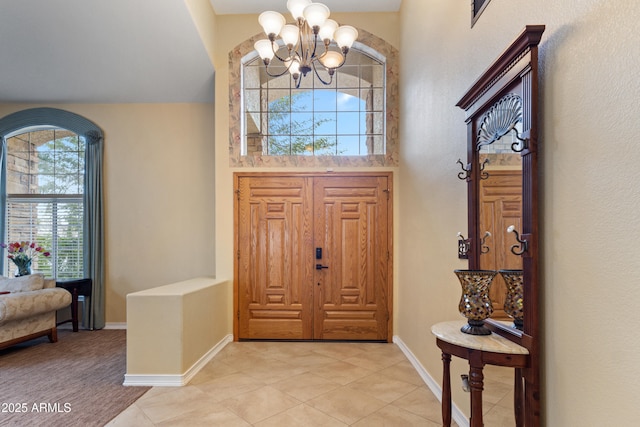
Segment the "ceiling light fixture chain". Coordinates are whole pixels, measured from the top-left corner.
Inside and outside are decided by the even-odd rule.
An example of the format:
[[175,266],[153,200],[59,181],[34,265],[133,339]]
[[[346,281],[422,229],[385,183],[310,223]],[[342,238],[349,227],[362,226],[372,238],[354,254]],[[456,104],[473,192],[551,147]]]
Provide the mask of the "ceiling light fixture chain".
[[[339,26],[337,22],[329,18],[330,14],[329,8],[321,3],[314,3],[310,0],[288,0],[287,7],[297,24],[286,24],[286,20],[282,14],[272,11],[267,11],[260,14],[258,20],[268,38],[257,41],[254,46],[264,63],[267,74],[272,77],[279,77],[289,72],[294,80],[296,89],[300,86],[301,80],[312,70],[318,79],[325,85],[331,85],[336,69],[344,65],[349,50],[358,36],[358,32],[354,27],[347,25]],[[274,56],[285,65],[285,70],[279,73],[272,73],[269,66]],[[328,79],[323,79],[319,73],[318,67],[328,74]],[[322,53],[319,53],[318,45],[320,42],[323,47]],[[280,46],[277,40],[279,35],[284,46]],[[278,52],[286,48],[286,56]]]

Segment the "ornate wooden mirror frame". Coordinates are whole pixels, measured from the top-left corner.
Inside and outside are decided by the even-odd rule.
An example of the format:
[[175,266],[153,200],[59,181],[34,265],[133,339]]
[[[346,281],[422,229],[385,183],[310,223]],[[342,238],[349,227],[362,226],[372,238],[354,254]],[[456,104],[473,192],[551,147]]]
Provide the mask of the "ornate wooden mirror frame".
[[[527,426],[539,425],[540,404],[539,355],[540,329],[539,325],[538,206],[538,45],[545,29],[543,25],[528,26],[516,39],[476,81],[456,105],[465,110],[468,140],[468,164],[462,168],[467,172],[468,191],[469,269],[487,268],[480,259],[490,245],[486,240],[486,229],[481,229],[481,217],[489,214],[481,211],[481,183],[491,172],[486,166],[486,158],[481,158],[482,151],[505,135],[512,134],[511,155],[518,154],[522,175],[521,201],[519,217],[515,221],[516,233],[509,232],[505,229],[494,229],[493,250],[500,253],[510,249],[509,257],[516,256],[523,272],[523,326],[519,330],[505,322],[489,319],[485,322],[492,331],[507,338],[528,349],[530,357],[528,367],[521,371],[525,389],[525,420]],[[514,243],[505,247],[498,247],[498,241]],[[496,269],[513,268],[498,265]]]

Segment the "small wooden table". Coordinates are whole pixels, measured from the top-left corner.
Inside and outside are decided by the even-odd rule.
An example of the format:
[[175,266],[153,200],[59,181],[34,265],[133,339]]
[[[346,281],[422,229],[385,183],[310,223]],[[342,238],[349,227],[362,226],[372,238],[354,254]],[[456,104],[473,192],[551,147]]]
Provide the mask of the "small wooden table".
[[[72,317],[71,321],[74,332],[78,332],[78,296],[81,295],[86,297],[90,297],[92,293],[92,281],[89,277],[88,278],[80,279],[65,281],[57,281],[55,286],[63,288],[70,292],[72,296],[71,311]],[[60,324],[68,322],[69,320],[60,323]]]
[[523,389],[521,369],[527,366],[529,358],[529,353],[527,349],[509,340],[494,333],[484,336],[472,335],[461,332],[460,328],[467,322],[463,321],[451,321],[439,323],[432,326],[431,331],[436,337],[436,343],[442,351],[443,371],[442,398],[442,415],[444,427],[451,427],[451,396],[450,363],[452,355],[468,360],[470,366],[469,377],[469,383],[471,390],[471,408],[470,427],[483,427],[482,393],[484,380],[483,367],[487,364],[516,368],[515,377],[514,407],[517,426],[523,425]]

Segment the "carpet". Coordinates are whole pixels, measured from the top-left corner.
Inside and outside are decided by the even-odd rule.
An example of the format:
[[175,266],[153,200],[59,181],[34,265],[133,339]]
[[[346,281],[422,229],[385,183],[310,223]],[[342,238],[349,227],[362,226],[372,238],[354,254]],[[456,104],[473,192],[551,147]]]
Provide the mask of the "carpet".
[[122,385],[126,368],[126,330],[105,330],[72,332],[66,329],[58,329],[58,343],[50,343],[46,337],[34,340],[0,351],[0,426],[103,426],[138,399],[150,387],[126,387]]

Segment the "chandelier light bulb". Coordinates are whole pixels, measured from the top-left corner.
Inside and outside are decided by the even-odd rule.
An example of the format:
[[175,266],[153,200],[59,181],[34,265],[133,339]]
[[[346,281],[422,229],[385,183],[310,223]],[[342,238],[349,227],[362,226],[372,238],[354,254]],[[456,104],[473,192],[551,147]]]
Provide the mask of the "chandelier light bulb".
[[258,18],[258,23],[262,26],[264,31],[266,35],[270,37],[274,37],[278,35],[283,27],[286,23],[286,20],[283,15],[277,12],[271,11],[265,11],[260,14]]
[[280,36],[287,47],[291,47],[295,46],[298,41],[299,31],[299,27],[291,24],[287,24],[281,29]]
[[338,28],[334,33],[334,38],[339,47],[343,50],[351,48],[351,47],[358,36],[358,31],[354,27],[347,25],[343,25]]
[[321,3],[312,3],[304,8],[303,14],[306,21],[308,25],[312,28],[316,27],[320,28],[329,17],[330,13],[329,8],[325,5]]
[[300,18],[304,18],[303,12],[304,8],[313,2],[310,0],[287,0],[287,8],[290,12],[292,16],[296,21]]
[[328,69],[335,69],[341,66],[344,61],[344,56],[340,53],[332,50],[324,53],[319,57],[319,60],[322,65]]
[[338,23],[331,19],[327,19],[320,29],[318,34],[320,39],[324,41],[325,43],[329,42],[333,39],[335,30],[338,28]]
[[257,50],[259,55],[264,62],[266,60],[269,61],[274,57],[274,52],[273,43],[269,40],[263,39],[258,41],[254,44],[254,48]]
[[287,66],[290,73],[290,74],[294,75],[298,75],[299,73],[300,64],[298,60],[294,58],[295,59],[289,59],[285,61],[285,66]]

